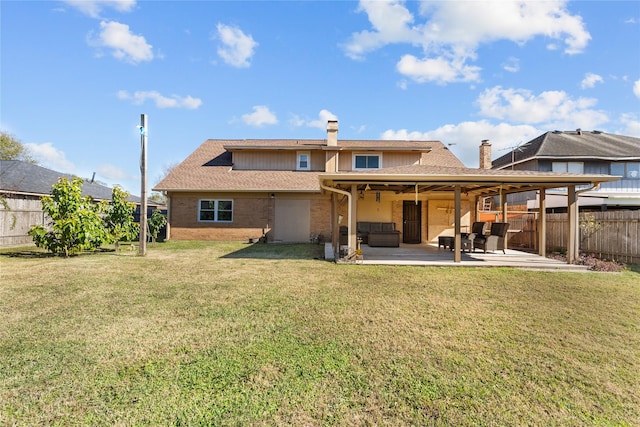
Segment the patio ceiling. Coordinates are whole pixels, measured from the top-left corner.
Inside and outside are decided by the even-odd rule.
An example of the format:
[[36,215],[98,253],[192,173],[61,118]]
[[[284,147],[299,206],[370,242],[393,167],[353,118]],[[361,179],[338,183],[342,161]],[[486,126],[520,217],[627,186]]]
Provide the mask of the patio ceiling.
[[397,194],[408,194],[430,192],[450,192],[458,185],[463,193],[478,196],[490,196],[494,195],[571,186],[591,186],[606,182],[618,180],[616,176],[593,174],[589,175],[547,172],[491,170],[464,168],[452,168],[415,165],[406,167],[383,169],[373,171],[328,173],[320,174],[320,183],[336,188],[349,189],[352,185],[356,185],[360,191],[366,189],[373,191],[391,191]]

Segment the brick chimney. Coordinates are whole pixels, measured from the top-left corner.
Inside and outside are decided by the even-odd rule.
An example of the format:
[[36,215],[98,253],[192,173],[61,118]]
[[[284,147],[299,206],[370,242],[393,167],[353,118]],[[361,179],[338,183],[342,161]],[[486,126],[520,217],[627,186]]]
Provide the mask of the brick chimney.
[[326,151],[326,155],[325,172],[338,172],[338,149],[337,144],[338,124],[337,120],[328,120],[327,127],[327,147],[333,147],[333,149],[329,149]]
[[491,145],[488,140],[482,140],[482,143],[479,148],[479,169],[491,169],[492,165],[491,154]]
[[337,120],[328,120],[327,127],[327,146],[337,146],[337,142],[338,124]]

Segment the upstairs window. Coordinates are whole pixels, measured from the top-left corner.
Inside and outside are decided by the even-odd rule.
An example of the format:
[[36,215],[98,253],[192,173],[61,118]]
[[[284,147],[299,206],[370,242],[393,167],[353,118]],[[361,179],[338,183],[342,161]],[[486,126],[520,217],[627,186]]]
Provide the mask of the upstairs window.
[[233,200],[199,200],[199,209],[198,216],[199,222],[233,222]]
[[308,152],[298,152],[297,155],[297,165],[296,169],[299,170],[310,170],[310,153]]
[[377,169],[381,168],[381,154],[355,154],[353,157],[353,169],[356,170]]
[[552,162],[552,172],[558,172],[582,174],[584,173],[584,162]]
[[640,179],[640,162],[617,162],[615,163],[611,163],[610,170],[610,175],[621,176],[624,178],[631,179]]

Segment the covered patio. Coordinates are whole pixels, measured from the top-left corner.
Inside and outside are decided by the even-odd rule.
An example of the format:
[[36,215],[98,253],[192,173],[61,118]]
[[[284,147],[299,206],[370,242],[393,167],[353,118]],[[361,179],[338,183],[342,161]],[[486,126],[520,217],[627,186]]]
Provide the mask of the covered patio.
[[[385,199],[400,203],[400,209],[393,208],[394,223],[407,224],[407,216],[402,211],[402,203],[409,201],[417,205],[438,200],[452,200],[452,209],[454,250],[438,251],[437,240],[439,234],[430,233],[429,224],[431,220],[425,212],[421,213],[424,231],[416,245],[402,245],[397,248],[377,248],[362,246],[362,263],[390,263],[399,264],[429,260],[431,265],[441,262],[473,266],[505,265],[520,263],[557,265],[562,263],[546,259],[546,190],[554,188],[565,188],[567,193],[568,233],[566,237],[567,264],[574,264],[579,254],[579,227],[577,198],[579,193],[596,187],[604,182],[616,181],[619,177],[607,175],[501,170],[419,165],[365,171],[324,173],[320,175],[320,186],[324,190],[332,193],[332,246],[336,259],[344,257],[340,242],[339,226],[347,227],[347,249],[346,258],[351,259],[358,249],[357,223],[366,212],[358,213],[358,200],[365,200],[365,193],[374,194],[376,202]],[[511,250],[485,254],[480,252],[463,252],[461,242],[463,232],[478,218],[481,201],[487,197],[498,197],[503,219],[507,217],[507,194],[536,190],[540,194],[537,245],[538,250],[536,255]],[[463,204],[470,207],[463,211]]]

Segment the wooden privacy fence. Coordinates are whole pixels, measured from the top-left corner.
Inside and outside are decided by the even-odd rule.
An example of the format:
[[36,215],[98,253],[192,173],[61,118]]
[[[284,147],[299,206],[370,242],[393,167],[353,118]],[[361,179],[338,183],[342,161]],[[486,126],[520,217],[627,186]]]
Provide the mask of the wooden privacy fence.
[[[640,263],[640,211],[622,211],[588,212],[580,214],[580,251],[595,255],[599,258],[631,263]],[[548,214],[547,219],[547,248],[566,247],[566,238],[567,219],[566,214]]]
[[5,246],[12,246],[30,244],[34,243],[32,239],[27,233],[32,225],[45,225],[45,219],[41,203],[39,199],[14,199],[6,198],[6,205],[0,206],[0,247]]
[[[640,263],[640,210],[619,210],[621,211],[589,212],[580,213],[579,219],[580,225],[580,252],[592,254],[602,259],[609,259],[627,263]],[[524,249],[537,250],[537,214],[530,213],[509,218],[509,247],[515,249]],[[559,214],[547,214],[547,231],[546,235],[547,251],[567,250],[567,232],[568,222],[566,213]]]

